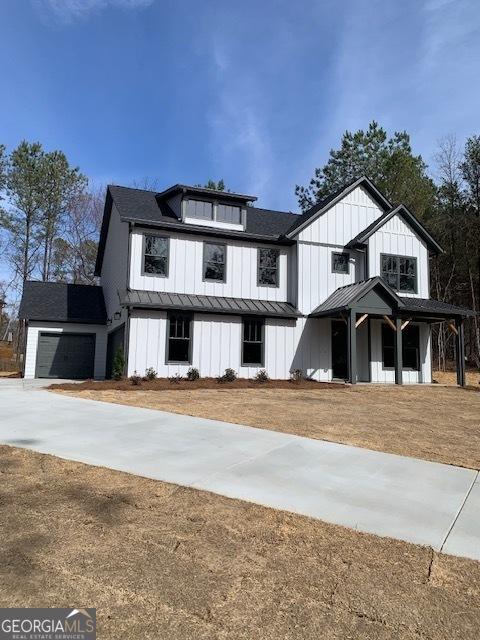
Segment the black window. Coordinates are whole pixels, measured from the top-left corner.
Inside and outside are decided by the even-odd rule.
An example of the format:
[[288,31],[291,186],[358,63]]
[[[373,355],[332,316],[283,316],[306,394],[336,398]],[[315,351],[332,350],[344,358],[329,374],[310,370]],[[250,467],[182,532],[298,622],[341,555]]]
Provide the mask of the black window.
[[391,286],[395,290],[407,293],[417,293],[417,258],[411,257],[381,254],[381,275],[385,282]]
[[168,276],[168,258],[169,242],[168,238],[154,235],[144,235],[144,274],[150,274],[159,275],[164,277]]
[[258,285],[263,286],[279,286],[279,252],[277,249],[263,248],[259,248],[258,253]]
[[243,322],[242,359],[242,365],[263,366],[264,362],[264,318],[245,318]]
[[226,280],[226,246],[221,244],[204,243],[204,253],[203,276],[205,280],[209,280],[225,282]]
[[205,201],[190,199],[186,200],[186,217],[191,217],[206,220],[213,220],[213,203]]
[[191,324],[192,318],[190,314],[173,313],[169,313],[168,317],[167,336],[167,362],[180,363],[189,363],[191,359]]
[[[402,332],[402,350],[403,368],[416,370],[420,370],[419,327],[416,325],[408,325]],[[383,323],[382,331],[383,367],[392,369],[395,365],[394,347],[395,341],[395,333],[389,325]]]
[[218,204],[216,212],[216,219],[217,221],[235,224],[241,224],[241,208],[237,206],[233,206],[224,204]]
[[332,270],[334,273],[338,273],[349,274],[349,267],[350,253],[341,253],[333,252],[332,255]]

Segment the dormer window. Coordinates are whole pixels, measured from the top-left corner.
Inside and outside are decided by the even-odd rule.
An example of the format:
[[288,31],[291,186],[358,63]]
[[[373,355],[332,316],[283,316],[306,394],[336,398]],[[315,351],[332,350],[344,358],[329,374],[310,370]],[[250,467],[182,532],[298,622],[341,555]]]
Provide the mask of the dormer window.
[[220,222],[224,222],[234,224],[241,224],[241,208],[237,206],[233,206],[224,204],[218,204],[216,208],[216,220]]
[[197,218],[203,220],[213,220],[213,203],[209,202],[192,199],[188,199],[186,202],[186,217],[193,218]]
[[221,228],[226,228],[238,230],[243,230],[243,212],[244,208],[237,203],[233,204],[226,202],[221,202],[216,199],[210,201],[188,197],[184,198],[184,210],[183,208],[184,221],[194,224],[206,226],[206,225]]

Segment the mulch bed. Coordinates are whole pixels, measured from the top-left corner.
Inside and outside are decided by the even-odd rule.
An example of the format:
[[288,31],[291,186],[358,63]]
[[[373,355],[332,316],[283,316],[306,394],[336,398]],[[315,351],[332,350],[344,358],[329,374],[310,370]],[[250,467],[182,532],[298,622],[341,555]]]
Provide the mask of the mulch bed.
[[132,391],[139,390],[143,391],[148,390],[156,391],[169,390],[222,389],[246,389],[250,388],[283,389],[310,389],[333,388],[337,389],[341,386],[347,386],[340,383],[322,383],[311,380],[301,380],[297,381],[285,380],[271,380],[264,382],[259,382],[249,379],[238,379],[232,382],[221,382],[216,378],[203,378],[193,381],[186,380],[172,381],[167,378],[158,378],[154,380],[143,380],[138,384],[133,384],[130,379],[97,381],[89,380],[79,383],[70,383],[52,384],[48,388],[54,390],[71,390],[75,391],[88,390],[115,390]]

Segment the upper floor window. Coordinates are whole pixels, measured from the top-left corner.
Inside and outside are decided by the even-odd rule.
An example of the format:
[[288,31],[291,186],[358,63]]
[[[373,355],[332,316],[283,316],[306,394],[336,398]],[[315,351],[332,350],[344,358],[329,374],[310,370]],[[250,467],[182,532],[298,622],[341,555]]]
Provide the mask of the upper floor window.
[[417,293],[417,258],[394,255],[381,254],[381,277],[394,289],[400,292],[413,293]]
[[204,242],[204,252],[203,275],[204,280],[208,280],[224,282],[226,281],[226,245],[210,243]]
[[167,363],[190,363],[191,359],[192,346],[191,333],[192,316],[190,314],[169,312],[168,317],[167,340]]
[[242,366],[264,366],[264,318],[244,318],[243,323],[242,356]]
[[345,252],[332,252],[332,272],[337,273],[345,274],[349,274],[349,266],[350,254]]
[[197,218],[205,220],[213,220],[213,203],[209,202],[191,199],[187,199],[186,202],[186,217],[190,217]]
[[272,248],[259,248],[258,253],[258,277],[257,281],[259,286],[270,286],[279,287],[279,250]]
[[216,221],[223,222],[235,224],[241,224],[241,208],[237,206],[233,206],[224,204],[218,204],[216,208]]
[[155,235],[144,235],[143,270],[144,274],[158,275],[164,277],[168,277],[168,265],[169,243],[169,238]]

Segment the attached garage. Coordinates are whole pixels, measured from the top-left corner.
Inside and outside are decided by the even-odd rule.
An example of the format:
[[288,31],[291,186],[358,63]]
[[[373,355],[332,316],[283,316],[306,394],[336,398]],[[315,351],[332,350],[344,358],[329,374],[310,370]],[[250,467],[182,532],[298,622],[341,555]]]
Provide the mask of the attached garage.
[[47,283],[27,282],[25,285],[19,315],[25,323],[24,378],[78,379],[105,378],[106,350],[106,321],[104,300],[101,287],[85,285],[73,285],[61,283]]
[[53,333],[41,332],[38,337],[35,378],[44,378],[86,379],[94,377],[95,334]]

